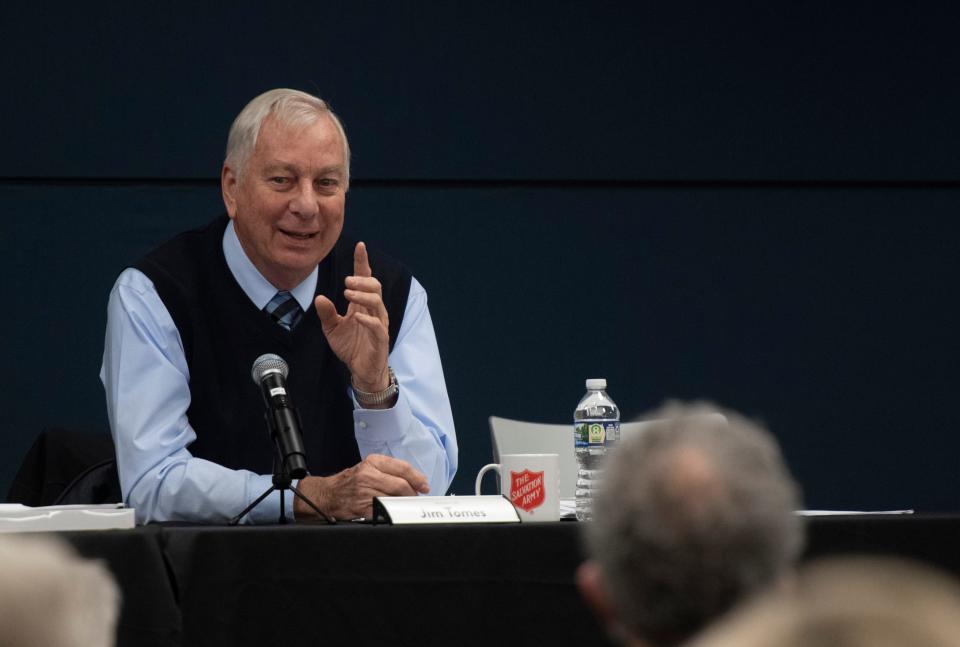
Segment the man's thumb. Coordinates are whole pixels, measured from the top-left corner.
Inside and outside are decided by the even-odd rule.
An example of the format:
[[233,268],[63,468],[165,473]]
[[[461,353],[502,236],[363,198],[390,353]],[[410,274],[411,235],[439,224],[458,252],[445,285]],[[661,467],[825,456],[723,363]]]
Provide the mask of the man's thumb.
[[314,304],[324,330],[327,331],[332,327],[336,326],[340,318],[333,303],[326,296],[320,295],[315,298]]

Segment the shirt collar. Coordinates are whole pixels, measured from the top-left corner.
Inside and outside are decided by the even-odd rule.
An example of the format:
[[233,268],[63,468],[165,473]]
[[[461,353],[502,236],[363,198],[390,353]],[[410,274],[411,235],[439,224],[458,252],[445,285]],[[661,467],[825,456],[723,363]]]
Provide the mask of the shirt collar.
[[[262,310],[278,291],[259,271],[245,253],[236,234],[232,218],[228,223],[223,236],[222,246],[227,265],[233,276],[244,292],[258,308]],[[318,276],[318,270],[316,266],[306,279],[290,291],[305,313],[312,304],[315,295]]]

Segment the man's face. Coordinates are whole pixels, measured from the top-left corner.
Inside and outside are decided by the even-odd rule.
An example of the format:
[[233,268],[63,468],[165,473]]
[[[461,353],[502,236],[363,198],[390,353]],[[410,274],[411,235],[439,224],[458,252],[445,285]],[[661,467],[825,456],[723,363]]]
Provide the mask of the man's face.
[[323,115],[307,127],[285,129],[268,117],[261,126],[255,149],[248,159],[241,175],[225,164],[222,173],[222,191],[226,207],[244,251],[264,277],[279,289],[291,289],[304,280],[318,263],[331,251],[343,227],[346,186],[346,166],[344,156],[344,142],[330,117]]

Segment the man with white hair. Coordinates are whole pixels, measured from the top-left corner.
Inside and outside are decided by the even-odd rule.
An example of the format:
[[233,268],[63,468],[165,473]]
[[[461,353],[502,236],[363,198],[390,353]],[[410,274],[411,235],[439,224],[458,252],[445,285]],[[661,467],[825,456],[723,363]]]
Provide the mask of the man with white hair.
[[625,442],[610,455],[601,490],[594,502],[593,520],[583,528],[589,558],[577,572],[577,585],[614,638],[625,644],[661,647],[679,645],[746,598],[778,583],[793,565],[803,544],[802,527],[794,512],[799,506],[799,493],[771,434],[738,414],[704,405],[670,405],[649,415],[655,421],[638,437]]
[[[350,150],[342,124],[324,101],[303,92],[279,88],[256,97],[242,110],[231,127],[220,182],[227,213],[204,227],[175,237],[121,273],[110,296],[102,373],[124,500],[137,509],[138,522],[174,520],[221,522],[231,518],[271,485],[271,446],[264,428],[262,397],[249,375],[252,362],[263,353],[278,353],[289,365],[288,386],[301,416],[309,475],[297,487],[328,516],[345,519],[370,515],[372,496],[444,494],[457,468],[457,442],[425,290],[402,264],[341,236],[348,187]],[[271,522],[279,518],[280,498],[276,492],[253,511],[249,520]],[[298,499],[291,514],[307,517],[313,513]]]

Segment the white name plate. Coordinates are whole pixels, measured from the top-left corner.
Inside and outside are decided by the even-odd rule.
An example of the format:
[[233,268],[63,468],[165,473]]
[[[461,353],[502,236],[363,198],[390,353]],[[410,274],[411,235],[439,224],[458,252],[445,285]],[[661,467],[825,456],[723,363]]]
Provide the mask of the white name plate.
[[373,497],[373,523],[408,524],[494,523],[518,523],[520,520],[513,505],[504,497],[496,495],[486,496],[451,496]]

